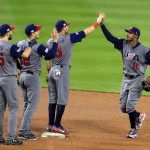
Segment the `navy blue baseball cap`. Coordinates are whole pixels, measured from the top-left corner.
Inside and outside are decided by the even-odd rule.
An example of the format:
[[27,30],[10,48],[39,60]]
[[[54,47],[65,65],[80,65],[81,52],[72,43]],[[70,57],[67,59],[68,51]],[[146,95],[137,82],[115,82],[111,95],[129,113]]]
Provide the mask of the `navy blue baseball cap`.
[[70,25],[70,23],[69,23],[64,20],[61,20],[57,21],[57,23],[55,25],[56,30],[60,30],[64,27]]
[[140,30],[139,29],[135,27],[131,27],[130,29],[125,29],[126,32],[137,35],[139,38],[140,36]]
[[26,35],[30,35],[35,32],[41,30],[42,26],[40,25],[39,25],[30,24],[26,26],[25,31]]
[[0,25],[0,36],[4,35],[10,31],[14,30],[16,28],[13,26],[8,25],[10,24],[4,24]]

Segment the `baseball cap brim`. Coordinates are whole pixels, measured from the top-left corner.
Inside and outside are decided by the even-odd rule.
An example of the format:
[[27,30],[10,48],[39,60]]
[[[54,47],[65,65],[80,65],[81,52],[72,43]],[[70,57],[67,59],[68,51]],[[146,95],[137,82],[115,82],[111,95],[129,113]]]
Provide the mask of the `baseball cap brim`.
[[38,31],[42,29],[42,26],[40,25],[36,25],[36,27],[35,31]]
[[15,29],[15,26],[10,26],[10,29],[11,31]]
[[131,34],[135,34],[134,33],[133,31],[129,29],[125,29],[126,32]]
[[69,22],[67,22],[67,26],[71,25],[71,23]]

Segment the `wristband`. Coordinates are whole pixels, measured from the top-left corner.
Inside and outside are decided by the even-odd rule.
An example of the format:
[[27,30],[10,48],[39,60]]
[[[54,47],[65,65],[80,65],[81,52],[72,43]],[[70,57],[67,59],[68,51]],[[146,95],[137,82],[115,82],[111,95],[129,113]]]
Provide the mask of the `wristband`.
[[95,28],[97,28],[99,25],[100,24],[96,21],[92,26]]

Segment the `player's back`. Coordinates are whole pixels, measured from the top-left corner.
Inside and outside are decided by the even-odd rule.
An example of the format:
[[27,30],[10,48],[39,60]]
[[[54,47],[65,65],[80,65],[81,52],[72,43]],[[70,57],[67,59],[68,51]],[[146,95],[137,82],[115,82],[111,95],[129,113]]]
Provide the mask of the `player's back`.
[[[32,49],[32,50],[28,58],[22,58],[21,56],[20,62],[22,67],[22,71],[26,71],[39,72],[40,74],[41,68],[41,64],[42,58],[36,51],[36,50],[39,45],[40,44],[37,44],[33,46]],[[28,47],[29,45],[28,41],[27,40],[23,40],[18,42],[18,47]]]
[[[52,60],[53,65],[61,65],[70,66],[71,64],[72,54],[72,50],[73,44],[71,42],[70,38],[70,34],[65,34],[67,35],[59,35],[58,40],[58,48],[57,53],[55,58],[53,59]],[[48,48],[51,48],[53,44],[53,40],[52,38],[48,40],[47,45]]]
[[6,41],[0,40],[0,76],[3,76],[16,75],[16,71],[17,69],[16,64],[16,60],[12,57],[10,53],[10,49],[12,45],[12,44]]

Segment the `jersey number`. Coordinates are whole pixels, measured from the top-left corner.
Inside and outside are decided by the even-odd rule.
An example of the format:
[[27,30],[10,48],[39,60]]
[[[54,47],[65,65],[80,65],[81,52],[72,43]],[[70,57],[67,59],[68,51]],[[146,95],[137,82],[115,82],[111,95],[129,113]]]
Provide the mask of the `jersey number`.
[[21,65],[28,66],[30,66],[30,57],[26,58],[21,57],[20,60]]
[[62,45],[58,44],[58,50],[57,48],[56,58],[61,58],[62,56],[62,51],[61,46]]
[[0,53],[0,66],[3,66],[4,64],[4,60],[3,53]]

